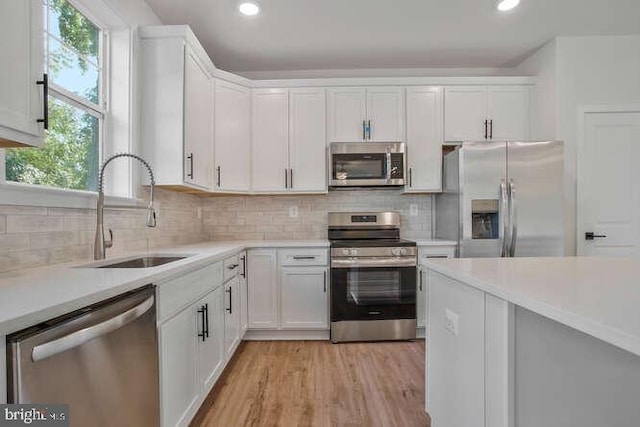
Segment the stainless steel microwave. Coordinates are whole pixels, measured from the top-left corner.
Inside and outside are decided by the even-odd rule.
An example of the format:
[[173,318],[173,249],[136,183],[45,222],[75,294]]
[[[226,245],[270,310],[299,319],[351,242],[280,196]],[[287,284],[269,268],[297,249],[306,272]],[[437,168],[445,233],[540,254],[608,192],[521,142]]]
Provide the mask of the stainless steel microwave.
[[405,144],[398,142],[379,143],[367,142],[365,143],[331,143],[330,148],[330,168],[329,172],[330,186],[336,187],[389,186],[401,186],[405,184]]

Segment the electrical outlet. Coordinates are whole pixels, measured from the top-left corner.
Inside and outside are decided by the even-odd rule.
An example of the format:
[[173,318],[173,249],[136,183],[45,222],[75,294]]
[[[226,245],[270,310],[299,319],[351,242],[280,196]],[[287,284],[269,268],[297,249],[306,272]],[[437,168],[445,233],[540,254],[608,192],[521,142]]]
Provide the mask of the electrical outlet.
[[458,336],[459,330],[458,323],[459,325],[459,316],[455,313],[449,309],[445,309],[445,329],[447,330],[455,336]]
[[410,204],[410,216],[417,216],[418,214],[418,205],[416,204]]
[[289,217],[292,218],[297,218],[298,216],[298,207],[296,206],[290,206],[289,209]]

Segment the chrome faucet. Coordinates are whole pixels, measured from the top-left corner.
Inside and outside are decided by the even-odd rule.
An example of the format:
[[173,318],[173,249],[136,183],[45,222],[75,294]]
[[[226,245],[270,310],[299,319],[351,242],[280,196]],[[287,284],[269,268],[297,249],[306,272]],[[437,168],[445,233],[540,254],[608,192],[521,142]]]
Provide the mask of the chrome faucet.
[[104,214],[104,195],[103,186],[104,170],[109,163],[116,158],[127,157],[135,159],[141,162],[147,169],[150,176],[150,200],[147,209],[147,214],[146,227],[156,227],[156,212],[153,205],[154,199],[154,191],[155,181],[152,169],[148,163],[142,158],[136,155],[128,153],[120,153],[112,156],[104,162],[100,170],[98,182],[97,219],[97,223],[94,244],[94,259],[97,260],[105,259],[106,249],[113,247],[113,232],[109,228],[110,239],[105,241],[103,220]]

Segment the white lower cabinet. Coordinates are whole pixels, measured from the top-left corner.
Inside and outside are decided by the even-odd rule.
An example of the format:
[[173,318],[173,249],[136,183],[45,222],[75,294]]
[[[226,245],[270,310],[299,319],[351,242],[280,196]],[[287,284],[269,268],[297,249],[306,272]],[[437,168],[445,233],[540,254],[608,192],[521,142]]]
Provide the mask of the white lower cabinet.
[[239,292],[240,286],[240,282],[237,276],[227,282],[224,287],[225,298],[224,317],[224,344],[226,357],[230,358],[240,342],[240,297]]
[[328,329],[328,273],[326,267],[281,267],[280,272],[280,300],[281,308],[280,325],[282,329]]
[[199,375],[200,385],[205,394],[212,388],[216,381],[224,366],[225,358],[225,352],[223,346],[225,336],[223,300],[223,288],[219,287],[206,296],[196,304],[200,322],[205,322],[204,326],[206,327],[204,337],[199,336],[198,357]]
[[288,249],[257,249],[248,251],[248,328],[255,330],[328,330],[328,313],[329,277],[327,267],[327,248],[302,248]]
[[426,260],[436,258],[453,258],[455,253],[455,246],[435,246],[431,247],[427,246],[419,248],[419,261],[420,265],[418,269],[419,275],[416,296],[416,305],[417,327],[420,328],[426,328],[427,324],[428,310],[428,291],[429,287],[427,270],[423,265]]

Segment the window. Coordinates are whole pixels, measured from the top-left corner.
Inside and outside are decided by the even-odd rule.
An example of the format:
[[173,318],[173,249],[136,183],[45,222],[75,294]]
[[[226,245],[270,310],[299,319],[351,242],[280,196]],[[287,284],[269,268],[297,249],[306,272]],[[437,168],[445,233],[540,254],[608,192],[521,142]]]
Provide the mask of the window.
[[43,0],[44,20],[45,67],[50,79],[49,104],[49,128],[45,135],[45,143],[41,149],[8,149],[5,156],[7,181],[11,181],[80,190],[97,191],[97,176],[102,149],[102,136],[105,113],[103,96],[104,90],[103,68],[103,30],[84,15],[67,0]]

